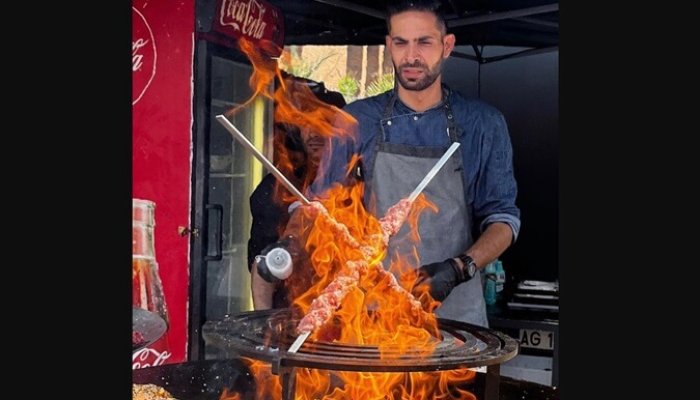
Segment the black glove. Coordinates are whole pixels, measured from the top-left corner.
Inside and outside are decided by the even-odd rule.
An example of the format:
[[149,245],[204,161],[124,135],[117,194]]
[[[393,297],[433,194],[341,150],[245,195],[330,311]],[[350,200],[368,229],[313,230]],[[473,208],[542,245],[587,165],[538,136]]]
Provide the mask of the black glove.
[[457,260],[450,258],[443,261],[429,264],[422,266],[417,270],[418,274],[418,278],[413,289],[414,295],[417,287],[426,283],[430,286],[429,294],[437,301],[443,301],[457,285],[469,279],[459,266]]

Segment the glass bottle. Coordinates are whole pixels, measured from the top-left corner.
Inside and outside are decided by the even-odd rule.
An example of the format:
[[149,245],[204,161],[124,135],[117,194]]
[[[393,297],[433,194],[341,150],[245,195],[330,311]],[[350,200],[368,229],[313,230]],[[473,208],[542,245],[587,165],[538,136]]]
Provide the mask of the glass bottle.
[[497,297],[501,296],[505,286],[506,278],[506,274],[501,260],[495,260],[496,272],[496,289]]
[[496,271],[495,262],[487,264],[485,271],[485,279],[486,277],[484,293],[485,301],[486,305],[492,305],[496,303]]
[[[148,200],[132,199],[132,299],[133,307],[141,308],[159,314],[169,326],[168,313],[161,280],[159,275],[155,252],[154,238],[155,218],[155,203]],[[171,355],[168,344],[167,332],[161,338],[151,345],[134,353],[132,359],[132,368],[138,368],[163,364]]]

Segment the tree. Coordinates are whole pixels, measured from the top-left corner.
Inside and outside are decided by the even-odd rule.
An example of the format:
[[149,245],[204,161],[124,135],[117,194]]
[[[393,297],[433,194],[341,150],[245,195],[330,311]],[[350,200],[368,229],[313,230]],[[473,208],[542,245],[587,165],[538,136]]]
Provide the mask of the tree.
[[338,83],[338,90],[344,97],[348,103],[354,101],[359,90],[359,84],[357,80],[348,75],[346,75],[340,79]]
[[292,57],[288,65],[287,64],[286,72],[297,77],[310,79],[311,76],[322,63],[331,57],[335,56],[335,53],[330,53],[322,57],[312,60],[307,60],[302,58]]
[[393,71],[391,73],[382,75],[370,83],[367,87],[366,93],[368,97],[380,94],[392,89],[395,83],[395,79]]

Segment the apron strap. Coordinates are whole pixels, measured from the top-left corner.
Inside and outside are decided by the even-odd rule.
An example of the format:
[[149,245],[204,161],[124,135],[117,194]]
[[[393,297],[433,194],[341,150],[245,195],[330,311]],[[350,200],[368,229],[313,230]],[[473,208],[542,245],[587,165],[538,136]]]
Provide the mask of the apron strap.
[[[447,134],[451,143],[457,142],[460,131],[456,123],[455,118],[450,105],[449,99],[451,91],[445,84],[442,85],[443,109],[447,122]],[[376,148],[382,143],[386,142],[386,135],[382,125],[382,120],[386,120],[391,118],[398,97],[396,93],[396,89],[392,89],[391,93],[382,113],[382,118],[379,122],[379,133],[376,142]],[[351,171],[354,178],[360,181],[365,181],[364,176],[364,170],[361,159],[358,161]]]
[[447,120],[447,133],[451,143],[457,142],[457,137],[459,132],[456,124],[454,115],[451,108],[449,100],[449,88],[443,85],[444,107],[443,105]]
[[[382,140],[377,140],[377,142],[386,142],[386,138],[384,130],[381,125],[382,121],[388,119],[392,116],[397,97],[395,90],[392,90],[392,94],[386,104],[383,113],[382,120],[380,120],[380,134],[379,138]],[[390,120],[388,123],[391,124]]]
[[[456,143],[459,132],[456,124],[454,115],[451,108],[449,100],[450,90],[447,86],[442,85],[443,107],[447,121],[447,133],[451,143]],[[397,98],[396,91],[392,89],[392,93],[384,108],[382,119],[389,119],[392,115]],[[382,142],[386,141],[384,130],[380,129],[380,135]]]

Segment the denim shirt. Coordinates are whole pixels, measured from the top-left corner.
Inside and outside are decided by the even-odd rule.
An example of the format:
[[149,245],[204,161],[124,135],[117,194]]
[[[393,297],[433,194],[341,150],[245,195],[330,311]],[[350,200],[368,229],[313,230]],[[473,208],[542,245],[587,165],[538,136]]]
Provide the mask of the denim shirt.
[[[506,123],[502,113],[493,107],[477,99],[467,99],[457,92],[450,89],[448,96],[457,126],[461,128],[461,134],[458,138],[464,166],[463,176],[466,200],[481,233],[489,223],[500,222],[508,224],[513,232],[513,241],[517,238],[520,228],[520,210],[516,205],[517,185],[513,173],[512,148]],[[362,174],[366,182],[374,175],[370,161],[374,157],[376,138],[380,132],[380,120],[391,95],[390,91],[385,93],[348,104],[343,109],[358,120],[357,130],[352,137],[333,137],[322,157],[318,175],[309,189],[311,197],[318,196],[333,183],[348,184],[347,168],[353,154],[360,154],[363,164]],[[447,146],[451,143],[446,132],[447,122],[440,104],[424,112],[416,112],[397,99],[392,115],[412,114],[416,123],[416,129],[385,139],[389,142],[418,146]],[[369,190],[370,185],[366,184],[365,190]]]

